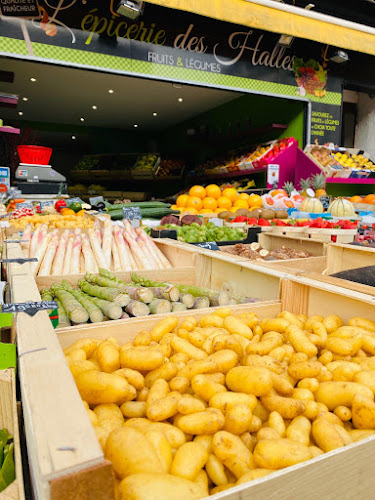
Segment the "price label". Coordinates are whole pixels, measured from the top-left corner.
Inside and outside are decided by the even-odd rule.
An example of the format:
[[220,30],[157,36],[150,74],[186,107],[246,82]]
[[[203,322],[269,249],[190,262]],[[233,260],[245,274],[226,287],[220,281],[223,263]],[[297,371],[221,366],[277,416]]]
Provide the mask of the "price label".
[[129,220],[131,221],[136,220],[140,221],[142,219],[142,215],[141,210],[139,207],[123,207],[123,214],[124,218]]
[[22,240],[17,239],[13,240],[5,240],[2,242],[6,244],[11,243],[28,243],[28,240]]
[[2,313],[18,313],[23,312],[27,314],[32,317],[38,312],[44,310],[52,309],[57,309],[58,305],[56,301],[44,301],[40,302],[30,302],[11,304],[2,304]]
[[217,218],[216,217],[211,219],[210,218],[210,222],[212,222],[215,226],[219,227],[223,227],[223,221],[224,223],[223,219]]
[[89,198],[89,201],[90,205],[95,206],[99,203],[102,202],[104,202],[104,200],[103,196],[99,196],[95,197]]
[[13,259],[0,259],[0,262],[5,263],[13,263],[24,264],[30,262],[38,262],[38,259],[36,258],[17,258]]
[[21,203],[17,203],[17,209],[21,209],[24,208],[29,209],[33,209],[33,204],[30,202],[23,202]]
[[202,248],[211,250],[215,251],[219,251],[220,250],[219,247],[216,242],[204,242],[195,244],[194,245]]
[[66,199],[67,206],[69,206],[74,203],[78,203],[80,204],[85,203],[78,197],[74,197],[76,198],[71,198],[67,200]]
[[267,174],[267,184],[272,186],[273,187],[277,187],[279,182],[279,177],[280,165],[278,164],[270,164],[268,165]]
[[51,201],[41,201],[40,204],[40,209],[43,210],[43,208],[50,206],[53,206],[54,204],[53,200],[49,200]]

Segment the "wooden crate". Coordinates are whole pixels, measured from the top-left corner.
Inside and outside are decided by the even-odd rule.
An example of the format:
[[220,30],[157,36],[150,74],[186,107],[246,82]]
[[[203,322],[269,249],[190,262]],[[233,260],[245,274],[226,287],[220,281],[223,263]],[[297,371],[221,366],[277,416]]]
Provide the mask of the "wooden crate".
[[283,246],[285,246],[297,250],[301,250],[306,251],[310,253],[314,256],[321,256],[325,255],[326,251],[326,246],[323,242],[312,240],[308,238],[304,238],[299,236],[289,236],[278,234],[269,233],[265,234],[259,234],[258,240],[262,247],[270,251],[275,250]]
[[[81,338],[88,337],[85,329],[55,335],[46,312],[41,312],[32,318],[22,315],[17,316],[18,345],[20,357],[20,375],[25,411],[25,420],[32,474],[34,486],[40,500],[79,500],[86,498],[114,500],[112,467],[104,458],[61,350]],[[340,495],[343,500],[351,500],[357,496],[370,500],[375,482],[370,457],[375,448],[375,437],[344,447],[317,458],[277,472],[265,478],[245,484],[222,493],[219,497],[228,500],[238,500],[242,498],[284,500],[303,498],[309,500],[327,496],[327,485],[334,478],[334,496]],[[237,306],[240,310],[257,312],[261,318],[274,316],[284,308],[296,313],[327,315],[338,312],[346,321],[353,316],[375,317],[375,306],[372,297],[299,277],[282,281],[281,300],[268,304],[252,304]],[[123,343],[131,339],[141,330],[150,330],[158,322],[158,317],[147,317],[123,324],[109,333]],[[11,275],[14,299],[18,301],[38,298],[37,287],[31,276],[17,274],[17,268]],[[91,329],[89,337],[104,338],[102,330],[99,326]],[[197,318],[206,312],[196,311]],[[187,313],[177,313],[182,319]]]
[[8,486],[5,490],[0,493],[0,500],[25,500],[25,495],[23,481],[22,463],[19,433],[16,394],[16,381],[14,369],[0,370],[0,429],[5,428],[13,435],[14,449],[14,459],[16,471],[16,480]]
[[362,247],[357,245],[341,244],[333,244],[327,246],[327,270],[325,274],[330,275],[345,270],[375,265],[375,248]]
[[303,227],[276,227],[278,226],[272,228],[272,234],[277,234],[292,237],[296,237],[300,236],[304,238],[321,241],[327,243],[333,242],[344,243],[349,243],[353,241],[356,234],[358,230],[336,229],[326,229]]

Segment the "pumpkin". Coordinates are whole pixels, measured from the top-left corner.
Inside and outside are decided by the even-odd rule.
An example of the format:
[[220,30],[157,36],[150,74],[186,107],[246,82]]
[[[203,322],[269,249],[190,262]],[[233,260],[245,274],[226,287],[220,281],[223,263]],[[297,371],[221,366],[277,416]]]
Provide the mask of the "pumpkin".
[[335,217],[350,217],[355,216],[355,212],[354,208],[352,204],[349,200],[338,198],[329,205],[328,211]]
[[319,199],[315,198],[306,198],[301,204],[299,208],[300,211],[304,212],[315,213],[319,214],[324,212],[324,208],[322,204]]

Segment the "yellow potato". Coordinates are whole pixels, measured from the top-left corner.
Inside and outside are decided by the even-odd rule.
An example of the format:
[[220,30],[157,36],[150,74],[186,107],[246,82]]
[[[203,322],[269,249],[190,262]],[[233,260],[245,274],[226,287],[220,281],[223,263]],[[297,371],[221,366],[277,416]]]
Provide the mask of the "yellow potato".
[[225,431],[219,431],[213,437],[213,451],[215,455],[235,476],[238,479],[247,472],[249,468],[252,468],[253,462],[252,454],[239,437]]
[[225,415],[225,421],[224,430],[236,435],[240,435],[246,432],[251,424],[252,418],[252,413],[249,407],[245,404],[237,404],[227,411]]
[[274,331],[279,333],[283,333],[286,332],[287,327],[291,324],[289,321],[283,318],[279,318],[275,319],[267,319],[261,322],[260,326],[265,333],[269,331]]
[[320,447],[314,446],[309,446],[309,449],[312,455],[312,458],[318,457],[319,456],[325,453],[324,452],[324,451],[319,448]]
[[73,351],[77,349],[82,349],[85,351],[87,359],[91,358],[96,349],[97,349],[98,343],[95,339],[83,339],[76,342],[72,345],[64,350],[64,354],[67,355],[71,353]]
[[333,358],[333,354],[332,352],[327,350],[323,350],[322,352],[321,350],[321,355],[319,356],[318,361],[322,363],[324,365],[326,365],[331,362]]
[[287,353],[283,346],[281,346],[271,350],[269,353],[270,357],[274,358],[276,360],[281,362],[282,361],[287,357]]
[[256,396],[263,396],[269,393],[273,386],[273,383],[271,373],[268,369],[260,367],[247,367],[241,366],[230,369],[226,376],[226,383],[229,389],[236,392],[250,393]]
[[203,492],[201,487],[193,482],[180,477],[167,474],[162,474],[144,473],[142,474],[135,474],[128,477],[121,481],[120,486],[121,498],[128,500],[148,500],[152,499],[157,500],[199,500],[205,496],[205,492]]
[[294,314],[290,312],[286,311],[282,311],[282,312],[278,314],[278,318],[282,318],[287,320],[291,324],[298,326],[299,328],[303,328],[305,322],[301,320]]
[[207,361],[212,361],[217,364],[217,368],[216,372],[222,372],[220,373],[226,374],[231,368],[235,367],[238,363],[238,356],[234,351],[230,350],[222,350],[212,354],[208,356]]
[[68,365],[74,362],[81,362],[87,360],[87,356],[85,350],[80,348],[81,349],[76,349],[71,351],[67,356],[66,354],[66,361]]
[[149,389],[145,387],[139,391],[137,397],[137,401],[146,401],[148,396],[149,390]]
[[194,484],[196,484],[202,491],[202,495],[206,496],[205,497],[209,495],[209,480],[206,472],[203,468],[198,474],[194,480]]
[[149,372],[148,372],[145,378],[145,384],[149,389],[153,385],[156,380],[161,379],[168,381],[175,377],[178,371],[177,365],[175,363],[167,362],[157,368]]
[[367,386],[375,395],[375,371],[371,370],[365,370],[367,371],[362,371],[359,373],[355,374],[353,381],[361,384]]
[[266,368],[273,372],[277,374],[283,374],[285,370],[281,362],[274,359],[268,355],[261,356],[252,354],[247,356],[244,365],[253,367],[254,366]]
[[240,477],[236,483],[236,485],[238,485],[249,482],[250,481],[264,477],[274,472],[274,470],[269,469],[265,469],[257,468],[259,469],[254,469],[246,473],[242,476]]
[[300,415],[292,420],[288,427],[286,431],[286,437],[291,440],[302,443],[303,445],[308,446],[310,441],[311,425],[310,421],[304,416]]
[[214,373],[210,374],[206,373],[205,376],[208,380],[215,382],[219,384],[224,385],[225,383],[225,375],[222,373]]
[[286,428],[284,420],[280,414],[276,411],[274,411],[270,413],[268,421],[268,425],[272,428],[276,430],[280,436],[281,437],[285,437]]
[[375,408],[374,397],[367,397],[360,394],[356,394],[353,399],[352,406],[352,421],[355,428],[359,429],[374,430],[375,428]]
[[237,354],[238,358],[241,358],[243,353],[243,349],[241,344],[239,340],[234,337],[234,335],[226,334],[228,335],[219,335],[214,338],[212,342],[212,351],[215,352],[226,349],[232,350]]
[[269,395],[261,397],[261,401],[264,406],[269,412],[276,411],[284,418],[289,420],[303,414],[305,410],[305,405],[303,401],[291,398],[283,397],[273,393],[270,393]]
[[146,331],[142,331],[144,332],[139,332],[134,339],[133,343],[135,347],[136,346],[149,346],[152,341],[153,340],[150,333]]
[[326,343],[328,334],[326,329],[323,323],[318,321],[313,323],[312,323],[311,327],[313,334],[319,337],[319,340],[317,344],[320,347],[324,347]]
[[197,435],[199,436],[195,436],[194,441],[198,443],[205,448],[208,453],[211,454],[212,452],[212,435]]
[[314,378],[318,376],[321,372],[322,364],[318,361],[305,361],[303,362],[291,363],[288,368],[288,374],[295,379],[299,380],[307,378]]
[[317,355],[318,351],[317,347],[309,340],[307,336],[302,329],[295,325],[289,325],[286,330],[286,334],[289,341],[294,348],[297,352],[301,352],[307,355],[309,358]]
[[314,401],[314,396],[312,392],[310,390],[302,388],[297,388],[295,389],[294,390],[292,396],[293,399],[298,399],[304,401]]
[[116,404],[102,404],[96,406],[93,411],[98,421],[98,425],[107,431],[108,431],[108,436],[111,431],[123,426],[124,420],[121,410]]
[[163,353],[160,349],[156,349],[152,347],[145,347],[124,349],[124,345],[120,352],[120,362],[122,368],[130,368],[135,370],[144,371],[148,371],[153,370],[161,366],[165,362],[165,357]]
[[215,394],[209,401],[209,407],[216,408],[224,412],[228,411],[231,408],[238,404],[246,404],[252,412],[254,410],[257,404],[257,400],[255,396],[249,394],[233,392],[224,392]]
[[208,459],[209,455],[205,448],[198,443],[193,441],[184,444],[177,450],[171,466],[171,474],[193,481],[201,470],[205,465]]
[[143,433],[152,430],[161,431],[165,436],[173,449],[176,449],[186,442],[186,438],[184,433],[176,427],[168,423],[160,422],[152,422],[145,418],[134,418],[127,420],[124,424],[125,427],[130,427],[135,428]]
[[247,432],[243,434],[240,437],[242,441],[252,453],[257,443],[257,438],[250,433],[251,432]]
[[217,372],[218,366],[216,362],[212,360],[208,360],[207,358],[204,360],[193,361],[182,368],[178,371],[177,376],[184,377],[190,381],[196,375],[202,374],[213,373]]
[[167,396],[170,391],[168,383],[163,379],[159,379],[161,380],[157,380],[149,390],[147,396],[147,404],[150,405],[155,402]]
[[364,335],[362,338],[362,343],[361,347],[364,352],[373,355],[375,355],[375,338],[367,335]]
[[202,360],[206,358],[207,354],[202,350],[192,345],[189,341],[179,337],[173,334],[171,338],[171,345],[172,349],[176,352],[181,352],[186,354],[192,359],[198,360]]
[[258,443],[254,451],[254,459],[256,466],[260,468],[276,470],[291,466],[308,460],[312,458],[312,455],[308,447],[296,441],[293,441],[289,439],[277,439],[273,440],[264,440]]
[[345,446],[345,442],[342,436],[338,430],[338,426],[325,418],[318,418],[313,422],[312,427],[312,435],[317,446],[325,452],[327,452],[340,447]]
[[81,361],[73,361],[69,363],[69,368],[74,378],[75,378],[81,373],[85,371],[92,370],[98,370],[97,366],[96,365],[93,361],[88,360],[85,360]]
[[180,394],[184,394],[187,390],[188,389],[190,384],[188,379],[184,377],[178,376],[173,378],[173,379],[169,381],[169,386],[172,391],[176,391],[182,393]]
[[298,388],[302,388],[307,389],[314,393],[315,392],[317,391],[319,387],[319,383],[317,379],[315,378],[307,378],[300,380],[298,383]]
[[114,470],[118,477],[123,478],[130,475],[144,472],[153,473],[163,473],[163,466],[153,446],[143,433],[131,427],[122,427],[115,430],[109,435],[105,448],[105,457],[112,462]]
[[224,427],[225,419],[223,414],[221,411],[214,408],[210,408],[205,411],[183,416],[178,420],[177,425],[184,433],[193,435],[214,434]]
[[349,325],[352,326],[363,328],[372,332],[375,332],[375,322],[359,317],[353,317],[355,318],[351,318],[348,322]]
[[[263,335],[262,339],[259,343],[255,344],[250,343],[246,350],[247,354],[254,354],[265,355],[270,353],[270,352],[283,344],[283,339],[282,335],[276,332],[269,332]],[[272,336],[266,336],[272,333]]]
[[[251,422],[248,429],[249,432],[252,433],[259,431],[263,424],[261,418],[253,414]],[[267,420],[266,418],[265,420]],[[267,415],[268,417],[268,414]]]
[[108,373],[112,373],[120,368],[120,355],[117,347],[113,343],[108,341],[104,341],[98,346],[96,355],[100,366],[101,371]]
[[293,390],[294,390],[293,386],[290,382],[285,376],[279,375],[273,372],[271,372],[272,381],[273,383],[273,387],[280,395],[285,396],[290,396],[293,394]]
[[344,356],[354,356],[362,346],[362,338],[355,337],[348,339],[343,339],[329,336],[326,343],[326,348],[332,352]]
[[202,316],[199,322],[199,326],[204,328],[205,327],[209,327],[211,326],[220,328],[223,327],[224,321],[224,319],[220,316],[215,314],[211,314],[211,315]]
[[186,415],[194,413],[201,412],[205,411],[206,408],[204,403],[200,400],[196,398],[192,397],[183,396],[178,400],[177,407],[177,412],[183,415]]
[[151,429],[145,433],[145,436],[151,444],[156,452],[159,459],[162,465],[163,472],[168,473],[170,470],[172,462],[172,449],[170,444],[164,434],[160,431],[153,430],[153,426]]
[[124,401],[129,390],[129,385],[125,379],[117,375],[110,374],[94,370],[91,370],[80,373],[76,378],[76,384],[82,398],[90,405],[95,405],[105,403],[115,403],[120,404]]
[[190,332],[189,331],[185,338],[194,346],[201,349],[206,339],[205,335],[201,333],[194,330]]
[[151,330],[150,334],[153,341],[159,342],[163,337],[165,335],[172,332],[177,326],[178,324],[178,318],[173,316],[170,316],[158,322],[158,324]]
[[323,319],[323,324],[325,327],[328,334],[335,332],[339,327],[343,326],[343,322],[341,318],[339,316],[335,315],[330,315]]
[[115,371],[114,374],[121,376],[126,379],[128,383],[132,385],[135,389],[139,391],[143,389],[145,385],[145,380],[142,374],[138,371],[127,368],[122,368],[120,369]]
[[209,401],[211,397],[218,393],[224,392],[228,391],[225,386],[212,381],[204,375],[195,375],[191,381],[191,385],[194,392],[205,401]]
[[169,358],[170,362],[176,363],[177,364],[181,362],[184,364],[185,364],[189,361],[190,357],[183,353],[176,353]]
[[211,489],[210,491],[210,495],[215,495],[222,492],[234,487],[235,485],[236,487],[236,483],[227,483],[229,484],[217,486]]
[[348,432],[354,442],[356,442],[374,435],[375,434],[375,430],[368,430],[356,429],[352,429],[354,430],[349,430]]
[[373,393],[369,388],[361,384],[352,382],[345,382],[333,381],[331,382],[324,382],[320,384],[319,388],[315,393],[315,400],[326,405],[330,411],[334,410],[338,406],[344,406],[351,407],[353,399],[357,393],[369,398],[373,398]]
[[136,401],[129,401],[124,403],[123,403],[120,408],[121,411],[125,418],[141,418],[146,416],[146,406],[147,408],[146,402]]
[[99,425],[99,421],[96,415],[93,410],[88,409],[86,410],[91,423],[94,426]]
[[351,409],[345,406],[339,406],[335,408],[334,413],[341,421],[346,422],[351,420],[352,416],[352,414]]
[[253,333],[250,327],[245,324],[240,318],[230,315],[225,318],[223,324],[224,328],[232,334],[237,334],[242,336],[249,340],[253,337]]
[[218,486],[228,484],[228,480],[227,476],[225,472],[225,468],[221,461],[214,454],[210,454],[205,468],[209,478],[214,484]]
[[274,429],[270,427],[262,427],[257,433],[256,437],[258,442],[262,440],[269,440],[280,439],[281,437],[279,433]]
[[152,404],[147,404],[146,414],[148,419],[155,422],[160,422],[168,419],[174,416],[177,412],[177,405],[180,397],[181,397],[180,393],[171,393],[164,397],[151,403]]

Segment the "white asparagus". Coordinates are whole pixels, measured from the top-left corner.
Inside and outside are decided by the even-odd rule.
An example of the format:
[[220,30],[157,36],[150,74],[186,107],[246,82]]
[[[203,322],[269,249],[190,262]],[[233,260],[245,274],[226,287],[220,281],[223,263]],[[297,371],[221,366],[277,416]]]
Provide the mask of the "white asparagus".
[[70,274],[79,274],[80,272],[80,263],[81,247],[82,243],[81,234],[76,234],[76,231],[74,236],[72,254],[70,266]]
[[28,224],[25,229],[22,236],[22,240],[25,240],[25,243],[21,243],[21,247],[25,256],[25,258],[29,258],[29,254],[31,241],[32,235],[32,228],[30,224]]
[[143,254],[142,250],[138,244],[138,242],[134,240],[131,236],[127,235],[126,234],[126,239],[132,251],[134,256],[136,256],[136,259],[141,262],[142,266],[143,269],[147,270],[152,268],[145,255]]
[[64,257],[66,250],[67,243],[70,232],[69,230],[66,230],[61,236],[54,260],[52,266],[51,274],[54,275],[61,275],[63,270],[64,261]]
[[97,232],[93,230],[95,229],[90,228],[88,231],[89,238],[92,250],[97,264],[99,268],[105,268],[107,267],[107,263],[102,249],[99,242]]
[[102,249],[106,263],[106,267],[110,270],[111,260],[112,238],[112,226],[110,221],[106,221],[104,224],[103,233],[102,245]]
[[114,239],[112,239],[112,255],[113,261],[112,266],[112,270],[116,272],[120,272],[121,270],[121,264],[119,254],[116,243]]
[[127,249],[124,243],[124,239],[120,229],[118,226],[115,226],[113,232],[117,247],[119,255],[121,266],[122,271],[132,271],[131,267],[129,257],[128,259],[128,254]]
[[67,243],[64,261],[62,274],[65,275],[69,275],[70,273],[71,262],[73,249],[74,237],[72,234],[70,234]]
[[[133,254],[129,245],[126,240],[125,238],[124,241],[127,248],[131,267],[134,270],[139,269],[140,264],[137,264],[137,262]],[[123,234],[125,234],[124,232]]]
[[144,251],[144,253],[149,256],[148,257],[153,265],[152,269],[164,269],[164,266],[158,256],[158,252],[155,252],[153,247],[149,245],[147,238],[143,238],[146,233],[144,233],[143,229],[139,228],[138,227],[136,231],[138,236],[137,241],[140,240],[144,246],[142,247]]
[[81,251],[79,258],[79,274],[85,274],[86,272],[85,263],[85,259],[83,254]]
[[147,262],[147,269],[158,269],[159,267],[153,256],[149,251],[146,244],[145,243],[140,237],[136,237],[136,242],[138,246],[144,257],[144,262]]
[[167,269],[171,269],[173,267],[172,266],[168,260],[158,247],[154,241],[143,229],[139,228],[138,231],[139,236],[143,239],[150,250],[153,251],[153,255],[157,258],[163,267],[163,268]]
[[93,229],[94,230],[98,240],[100,247],[102,246],[102,235],[100,223],[98,219],[97,218],[94,222]]
[[30,270],[33,275],[37,275],[38,270],[41,266],[41,261],[42,261],[48,247],[49,242],[50,238],[47,239],[47,235],[48,231],[47,226],[44,225],[41,229],[39,233],[38,238],[36,249],[34,256],[39,261],[30,263]]
[[29,254],[30,258],[34,257],[34,255],[36,251],[39,233],[41,229],[42,226],[38,226],[40,227],[37,227],[31,239]]
[[85,260],[85,268],[86,272],[93,273],[98,273],[99,269],[95,259],[95,257],[91,247],[90,242],[88,238],[85,234],[82,234],[81,239],[82,237],[82,252],[84,256]]
[[50,274],[53,261],[57,248],[59,241],[59,239],[57,235],[53,235],[55,236],[52,236],[42,262],[39,271],[38,275],[41,276],[49,276]]

